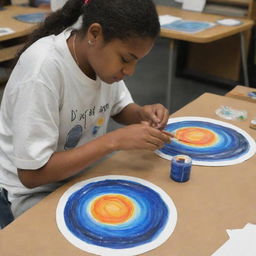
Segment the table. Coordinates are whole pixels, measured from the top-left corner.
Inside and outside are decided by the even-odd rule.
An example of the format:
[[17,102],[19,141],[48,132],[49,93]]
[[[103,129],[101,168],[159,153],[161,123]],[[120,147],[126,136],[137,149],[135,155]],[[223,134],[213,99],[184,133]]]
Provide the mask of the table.
[[[55,212],[58,201],[62,195],[70,186],[79,181],[97,176],[108,175],[126,175],[141,178],[151,182],[160,187],[169,194],[177,207],[178,217],[176,228],[168,240],[158,248],[143,254],[149,256],[181,256],[185,255],[198,256],[209,256],[221,246],[228,238],[225,229],[242,228],[247,222],[256,223],[256,205],[254,204],[256,196],[256,174],[255,170],[256,162],[256,155],[245,162],[240,164],[222,167],[215,167],[193,166],[190,180],[185,183],[177,183],[169,178],[169,172],[170,162],[149,151],[121,151],[97,165],[82,176],[66,184],[58,189],[22,215],[0,232],[0,245],[1,255],[8,256],[25,256],[29,255],[40,256],[61,256],[66,255],[73,256],[92,255],[75,247],[66,240],[58,230],[55,219]],[[213,113],[220,105],[224,104],[247,110],[249,118],[244,121],[234,121],[230,122],[247,131],[252,137],[256,138],[256,131],[249,128],[250,119],[255,108],[255,104],[222,96],[206,93],[172,115],[173,117],[184,116],[197,116],[213,118],[224,121]]]
[[[245,100],[251,102],[256,103],[256,99],[252,98],[248,96],[248,93],[252,92],[256,92],[256,88],[250,88],[240,85],[238,85],[235,87],[224,96],[226,96],[242,100]],[[255,114],[256,116],[256,113]]]
[[[174,78],[176,69],[177,57],[177,43],[181,40],[189,42],[200,43],[207,43],[222,39],[236,34],[240,34],[241,54],[241,58],[244,77],[245,85],[249,85],[248,79],[246,49],[244,33],[248,31],[252,28],[253,24],[253,20],[238,18],[243,23],[238,26],[225,26],[217,25],[213,27],[194,34],[185,33],[167,29],[161,28],[160,36],[166,38],[170,39],[169,52],[169,61],[168,78],[168,82],[166,94],[166,104],[167,108],[171,111],[172,101],[173,99],[172,88],[174,88]],[[172,7],[163,6],[159,5],[157,9],[159,15],[170,15],[180,17],[184,20],[204,21],[209,22],[216,22],[217,20],[226,18],[228,17],[223,16],[187,11],[180,9]]]
[[0,62],[7,61],[12,59],[15,57],[17,50],[18,50],[24,45],[19,43],[11,46],[9,47],[1,47],[1,43],[7,42],[8,40],[21,38],[21,37],[29,35],[37,26],[37,24],[34,24],[22,22],[17,20],[13,18],[13,16],[21,14],[25,14],[41,12],[45,12],[49,11],[47,9],[43,9],[28,7],[16,6],[12,5],[10,6],[4,6],[5,10],[0,11],[0,27],[7,27],[12,29],[16,32],[14,33],[0,36]]

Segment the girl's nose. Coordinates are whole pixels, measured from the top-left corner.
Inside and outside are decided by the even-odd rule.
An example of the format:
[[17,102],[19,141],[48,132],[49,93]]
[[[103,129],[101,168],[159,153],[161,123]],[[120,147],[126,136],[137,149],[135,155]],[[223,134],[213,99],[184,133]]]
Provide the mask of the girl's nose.
[[135,71],[136,64],[134,63],[130,63],[132,64],[127,65],[122,69],[122,73],[126,76],[130,76],[133,75],[133,74]]

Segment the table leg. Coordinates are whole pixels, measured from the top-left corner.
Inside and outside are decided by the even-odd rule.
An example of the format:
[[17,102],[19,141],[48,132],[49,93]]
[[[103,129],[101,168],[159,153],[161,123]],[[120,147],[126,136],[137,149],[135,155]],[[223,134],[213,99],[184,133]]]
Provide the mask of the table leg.
[[245,42],[244,33],[242,32],[241,31],[240,36],[241,44],[240,42],[241,48],[241,59],[243,71],[244,81],[244,85],[249,86],[248,71],[247,62],[247,58]]
[[170,39],[169,50],[169,54],[168,73],[168,81],[166,94],[166,105],[167,109],[171,112],[172,109],[171,109],[173,102],[173,94],[172,89],[174,84],[176,68],[177,49],[176,40],[172,39]]

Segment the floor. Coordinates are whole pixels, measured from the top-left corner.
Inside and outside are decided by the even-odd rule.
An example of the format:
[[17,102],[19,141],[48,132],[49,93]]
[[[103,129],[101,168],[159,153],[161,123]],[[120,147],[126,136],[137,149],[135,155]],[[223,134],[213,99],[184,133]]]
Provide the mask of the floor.
[[[148,55],[138,63],[136,71],[134,75],[126,79],[126,83],[132,95],[135,102],[141,105],[159,103],[165,105],[166,101],[166,89],[168,69],[168,40],[164,39],[159,39],[149,55]],[[200,82],[183,78],[176,78],[175,82],[175,86],[173,89],[174,100],[173,107],[169,112],[174,112],[179,109],[205,92],[209,92],[221,95],[223,95],[231,89],[223,86]],[[109,128],[111,130],[120,126],[111,121]],[[0,100],[3,92],[4,86],[0,86]]]

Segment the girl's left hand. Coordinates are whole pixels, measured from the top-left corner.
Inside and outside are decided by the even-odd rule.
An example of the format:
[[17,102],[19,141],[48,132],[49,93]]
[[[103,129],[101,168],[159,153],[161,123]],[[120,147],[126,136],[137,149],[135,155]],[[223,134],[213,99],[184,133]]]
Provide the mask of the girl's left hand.
[[151,126],[158,129],[164,129],[165,125],[166,126],[169,116],[169,112],[163,105],[159,104],[155,104],[151,105],[146,105],[141,107],[140,113],[140,117],[142,122],[146,122]]

